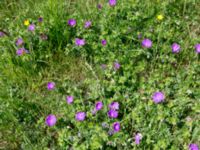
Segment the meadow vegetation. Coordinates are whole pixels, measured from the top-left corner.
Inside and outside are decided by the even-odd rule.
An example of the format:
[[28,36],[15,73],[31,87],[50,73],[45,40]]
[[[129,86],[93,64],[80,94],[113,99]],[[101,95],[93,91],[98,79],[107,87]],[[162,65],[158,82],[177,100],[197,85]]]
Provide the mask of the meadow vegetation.
[[46,150],[51,149],[62,150],[71,149],[78,150],[94,149],[110,150],[114,149],[125,150],[199,150],[194,147],[200,144],[200,44],[200,1],[196,0],[117,0],[115,5],[115,0],[4,0],[0,0],[0,7],[0,111],[0,149]]

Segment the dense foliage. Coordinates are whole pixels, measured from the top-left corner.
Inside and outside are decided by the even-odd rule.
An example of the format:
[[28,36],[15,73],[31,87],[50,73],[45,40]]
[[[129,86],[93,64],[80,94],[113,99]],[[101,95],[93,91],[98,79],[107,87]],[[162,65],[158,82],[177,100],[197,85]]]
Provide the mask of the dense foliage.
[[81,150],[92,149],[124,149],[183,150],[200,145],[200,64],[199,60],[200,38],[200,2],[193,0],[171,0],[167,1],[151,0],[116,0],[105,1],[83,0],[37,0],[33,1],[19,0],[1,0],[0,5],[1,12],[0,21],[0,104],[0,127],[1,135],[0,148],[5,149],[75,149]]

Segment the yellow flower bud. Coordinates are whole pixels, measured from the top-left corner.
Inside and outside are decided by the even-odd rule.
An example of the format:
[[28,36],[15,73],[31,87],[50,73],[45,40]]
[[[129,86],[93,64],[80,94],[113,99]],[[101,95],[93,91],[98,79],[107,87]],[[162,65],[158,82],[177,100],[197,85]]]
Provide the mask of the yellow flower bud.
[[28,26],[30,24],[29,20],[25,20],[24,23],[25,26]]
[[157,18],[157,20],[161,20],[159,21],[163,20],[164,16],[162,15],[158,15]]

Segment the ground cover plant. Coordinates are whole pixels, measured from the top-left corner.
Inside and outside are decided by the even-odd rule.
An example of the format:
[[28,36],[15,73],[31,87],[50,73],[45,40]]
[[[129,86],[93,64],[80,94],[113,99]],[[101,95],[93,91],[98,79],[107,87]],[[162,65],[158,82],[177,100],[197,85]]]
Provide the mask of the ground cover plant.
[[41,150],[46,149],[93,150],[97,149],[108,150],[122,149],[127,150],[131,149],[136,150],[198,150],[200,145],[200,64],[199,60],[200,46],[200,1],[194,0],[97,0],[0,0],[0,119],[0,149],[26,149]]

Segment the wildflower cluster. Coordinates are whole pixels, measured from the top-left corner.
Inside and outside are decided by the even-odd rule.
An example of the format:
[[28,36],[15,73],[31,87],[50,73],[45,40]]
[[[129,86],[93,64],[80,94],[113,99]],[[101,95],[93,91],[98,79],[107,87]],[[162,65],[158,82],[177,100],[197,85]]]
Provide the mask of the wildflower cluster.
[[[41,97],[53,100],[43,104],[45,109],[41,111],[42,120],[38,120],[38,124],[46,130],[45,134],[54,138],[59,145],[76,148],[80,145],[81,149],[104,149],[105,146],[116,148],[123,148],[128,145],[128,148],[137,147],[147,144],[153,149],[175,149],[178,147],[173,147],[173,141],[165,138],[180,135],[182,139],[179,142],[186,144],[180,147],[192,150],[199,150],[198,141],[190,135],[193,130],[198,134],[198,130],[194,121],[198,117],[194,117],[199,106],[195,100],[199,95],[197,83],[190,82],[186,83],[183,79],[198,80],[198,64],[195,69],[189,68],[191,61],[179,63],[180,57],[187,52],[185,46],[184,42],[175,38],[171,39],[167,39],[167,32],[160,33],[168,19],[165,13],[155,14],[153,12],[151,19],[147,13],[144,17],[137,17],[142,15],[127,4],[122,6],[121,3],[128,3],[115,0],[108,0],[106,5],[101,4],[95,5],[96,13],[83,19],[75,14],[71,16],[66,16],[64,21],[53,23],[57,19],[49,21],[49,25],[44,23],[47,20],[41,14],[36,20],[26,19],[20,22],[24,29],[22,33],[17,34],[10,42],[14,48],[14,57],[28,66],[37,66],[38,74],[43,79],[32,81],[41,83],[34,84],[30,89],[36,92],[32,95],[37,95],[41,89]],[[196,41],[190,44],[192,57],[198,61],[200,52],[200,44]],[[193,70],[188,73],[178,73],[182,65],[187,69]],[[3,39],[7,36],[6,32],[0,30],[0,38]],[[185,88],[181,89],[177,85],[183,86],[182,81],[186,84],[189,89]],[[148,24],[141,24],[148,18],[153,20]],[[10,91],[10,95],[15,94],[16,89],[12,87]],[[56,61],[61,67],[50,66]],[[75,58],[74,65],[69,64],[72,58]],[[140,24],[145,27],[144,31],[139,29]],[[41,63],[41,68],[45,65],[44,70],[38,69]],[[30,60],[22,59],[30,56]],[[152,25],[147,31],[146,26]],[[42,87],[45,82],[45,91]],[[183,97],[176,98],[177,94]],[[51,75],[43,75],[46,72]],[[99,19],[102,15],[104,19]],[[185,101],[180,100],[185,97]],[[177,128],[182,130],[177,132]],[[144,146],[144,148],[149,148],[149,146]],[[168,31],[172,34],[173,30]],[[156,141],[159,137],[163,138]],[[174,69],[171,73],[168,71]],[[120,7],[124,8],[123,12]],[[56,131],[55,135],[52,131]],[[61,131],[57,129],[64,129]]]

